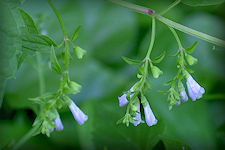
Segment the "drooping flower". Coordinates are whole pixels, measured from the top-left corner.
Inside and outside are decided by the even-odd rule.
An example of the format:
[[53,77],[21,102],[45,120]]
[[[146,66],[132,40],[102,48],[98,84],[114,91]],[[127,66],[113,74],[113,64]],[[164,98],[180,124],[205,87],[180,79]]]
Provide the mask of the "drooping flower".
[[[127,99],[127,94],[124,94],[120,97],[118,97],[119,101],[119,106],[122,107],[128,104],[129,102]],[[130,100],[132,98],[134,94],[131,94],[130,96]],[[130,92],[133,92],[133,88],[132,89],[131,87]]]
[[198,84],[192,77],[190,74],[187,79],[187,82],[186,82],[188,90],[189,95],[193,101],[196,101],[196,99],[200,99],[205,92],[205,89]]
[[141,102],[144,108],[145,120],[148,126],[152,126],[156,124],[158,123],[156,122],[158,122],[153,113],[147,100],[144,96],[141,96]]
[[55,119],[56,131],[62,131],[64,129],[63,125],[59,116]]
[[184,102],[186,102],[188,100],[188,96],[187,95],[184,87],[180,79],[178,82],[178,88],[181,96],[181,100]]
[[84,114],[76,104],[72,101],[71,102],[71,103],[69,107],[75,119],[80,125],[84,124],[85,120],[86,122],[88,118],[88,116]]
[[140,125],[138,124],[143,123],[145,122],[141,119],[140,104],[139,99],[136,105],[137,110],[136,115],[133,119],[135,120],[133,122],[134,126]]
[[188,101],[188,97],[185,90],[184,90],[180,92],[182,102],[183,101],[184,102]]
[[[56,127],[56,131],[62,131],[64,128],[61,120],[59,115],[58,115],[54,122],[54,123]],[[53,132],[54,130],[54,128],[52,128],[48,130],[50,131],[48,132]]]

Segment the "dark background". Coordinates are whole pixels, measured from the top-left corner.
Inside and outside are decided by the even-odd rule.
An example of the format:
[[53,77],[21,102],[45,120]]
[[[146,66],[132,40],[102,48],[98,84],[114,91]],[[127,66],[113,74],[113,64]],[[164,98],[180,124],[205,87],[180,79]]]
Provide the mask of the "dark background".
[[[32,138],[21,147],[21,149],[41,149],[45,150],[68,149],[102,149],[106,150],[119,149],[180,149],[187,144],[194,150],[206,150],[223,149],[225,145],[225,108],[225,88],[224,49],[196,38],[177,31],[185,48],[189,47],[194,41],[199,40],[198,45],[193,55],[198,58],[198,64],[192,67],[195,72],[193,76],[199,84],[205,88],[206,92],[201,100],[194,102],[190,100],[168,111],[167,95],[163,95],[158,92],[170,88],[162,85],[172,79],[177,73],[176,58],[170,56],[176,53],[178,47],[175,40],[167,26],[158,21],[156,23],[156,39],[151,58],[155,58],[165,50],[167,52],[166,57],[158,66],[165,72],[158,80],[151,78],[154,85],[146,94],[155,115],[158,120],[158,124],[152,127],[142,124],[137,127],[115,124],[125,113],[125,108],[119,108],[118,99],[122,92],[128,90],[137,80],[136,75],[137,67],[130,66],[122,60],[121,56],[137,59],[142,59],[145,55],[149,46],[151,21],[149,17],[115,5],[106,1],[86,0],[74,1],[70,0],[60,1],[53,1],[61,16],[70,37],[77,25],[83,25],[76,43],[88,52],[83,60],[77,60],[74,54],[70,68],[71,79],[80,83],[83,87],[82,92],[72,98],[81,109],[88,115],[89,119],[83,126],[79,126],[68,109],[59,112],[65,129],[61,132],[53,132],[50,138],[44,135],[39,135]],[[30,56],[16,74],[16,79],[8,80],[5,92],[3,104],[0,110],[0,148],[9,147],[29,131],[36,116],[36,105],[29,101],[28,98],[39,96],[38,77],[37,72],[34,67],[35,59]],[[163,16],[168,18],[184,25],[219,38],[224,39],[224,15],[225,4],[200,7],[191,7],[181,3]],[[60,26],[47,1],[43,0],[26,0],[20,7],[30,14],[35,21],[40,31],[46,31],[48,35],[59,44],[64,38]],[[59,76],[51,72],[47,64],[49,54],[43,54],[43,64],[47,92],[55,92],[59,85]],[[158,13],[166,8],[172,1],[160,0],[144,1],[133,1],[133,2],[153,9]]]

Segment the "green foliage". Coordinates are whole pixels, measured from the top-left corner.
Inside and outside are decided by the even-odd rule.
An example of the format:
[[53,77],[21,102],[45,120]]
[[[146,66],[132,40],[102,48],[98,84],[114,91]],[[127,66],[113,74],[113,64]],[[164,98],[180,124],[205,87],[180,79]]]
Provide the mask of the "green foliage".
[[[95,2],[81,3],[73,1],[60,1],[57,5],[61,11],[65,24],[68,29],[68,33],[73,33],[74,26],[79,26],[78,22],[84,24],[84,30],[76,41],[76,44],[82,47],[88,48],[89,58],[85,63],[76,59],[72,59],[70,63],[70,78],[75,80],[85,86],[83,90],[77,95],[70,96],[88,113],[90,120],[83,126],[77,126],[74,122],[68,109],[59,109],[65,127],[64,131],[59,133],[53,132],[50,138],[42,136],[37,136],[33,137],[22,146],[21,149],[31,148],[36,149],[61,149],[65,148],[80,149],[139,149],[146,150],[153,149],[159,141],[165,146],[161,149],[182,149],[184,146],[187,150],[186,143],[193,149],[221,149],[224,147],[221,143],[222,137],[217,135],[216,130],[223,123],[224,103],[214,97],[213,101],[197,101],[194,103],[188,102],[178,107],[169,112],[167,108],[166,96],[161,95],[156,91],[165,89],[160,86],[167,80],[171,79],[177,72],[174,59],[165,57],[163,62],[156,66],[163,70],[164,74],[159,80],[153,80],[155,87],[145,93],[149,100],[156,116],[159,121],[156,126],[148,127],[144,124],[134,127],[130,124],[129,129],[125,126],[115,124],[125,110],[118,107],[117,95],[120,95],[122,89],[126,89],[133,84],[135,75],[134,69],[127,66],[119,60],[121,55],[126,56],[136,56],[139,51],[141,57],[144,52],[142,46],[147,46],[149,42],[142,39],[148,39],[149,26],[146,15],[135,15],[128,10],[102,3]],[[16,141],[22,137],[31,128],[31,122],[34,118],[29,109],[37,113],[36,105],[27,100],[30,97],[35,97],[39,95],[38,84],[38,78],[29,61],[26,61],[20,69],[16,76],[17,80],[10,80],[7,85],[4,104],[1,110],[0,131],[0,149],[12,141]],[[199,64],[193,69],[198,70],[195,75],[199,79],[198,82],[205,84],[207,94],[203,100],[210,97],[213,92],[224,93],[223,62],[223,51],[212,51],[212,46],[199,40],[199,46],[194,56],[199,56]],[[172,11],[168,15],[181,22],[189,26],[198,27],[202,30],[208,32],[212,35],[222,35],[223,27],[220,16],[213,17],[221,11],[218,9],[204,8],[203,15],[199,15],[189,7],[185,8],[185,10],[192,13],[183,13],[183,8],[178,7]],[[39,13],[48,15],[43,27],[57,41],[63,40],[58,28],[56,19],[50,19],[55,17],[49,12],[49,8],[46,3],[38,2],[26,1],[22,8],[29,11],[34,17]],[[157,23],[157,40],[154,49],[167,49],[167,54],[174,54],[176,45],[165,26]],[[50,47],[47,54],[43,54],[43,58],[44,74],[46,78],[46,91],[54,92],[58,90],[59,84],[57,81],[59,77],[47,69],[47,65],[45,61],[49,59]],[[168,2],[149,1],[145,4],[158,9],[164,9]],[[194,38],[189,37],[181,39],[183,43],[192,45]],[[140,65],[140,69],[139,80],[145,75],[144,66]],[[57,48],[57,58],[61,64],[61,48]],[[188,64],[186,64],[186,70],[188,70]],[[212,12],[213,16],[207,15]],[[107,10],[104,14],[102,10]],[[204,26],[201,22],[205,22]]]
[[150,60],[154,63],[160,63],[162,61],[166,54],[166,51],[162,51],[164,52],[159,56],[157,58]]
[[39,32],[36,26],[35,25],[35,24],[31,16],[27,14],[24,10],[20,9],[20,12],[24,22],[26,29],[28,32],[28,33],[35,34],[39,34]]
[[71,38],[71,41],[75,40],[78,36],[80,29],[82,26],[83,25],[79,25],[74,32]]
[[17,27],[17,23],[14,17],[14,13],[10,7],[12,6],[8,3],[3,1],[0,1],[0,8],[1,12],[0,21],[0,47],[1,47],[0,54],[0,82],[0,109],[2,103],[5,85],[8,79],[15,78],[15,74],[17,71],[17,64],[18,66],[17,60],[17,56],[21,51],[21,41],[19,37],[19,32]]
[[187,53],[192,54],[196,48],[196,47],[198,43],[197,40],[194,44],[185,50]]
[[58,74],[62,74],[62,70],[60,65],[59,64],[55,53],[54,46],[52,46],[51,49],[51,58],[50,56],[51,64],[51,69],[57,73]]
[[181,0],[183,3],[191,6],[202,6],[215,5],[224,3],[224,0]]
[[127,63],[131,65],[140,65],[142,62],[143,61],[135,60],[125,57],[122,57],[123,60]]

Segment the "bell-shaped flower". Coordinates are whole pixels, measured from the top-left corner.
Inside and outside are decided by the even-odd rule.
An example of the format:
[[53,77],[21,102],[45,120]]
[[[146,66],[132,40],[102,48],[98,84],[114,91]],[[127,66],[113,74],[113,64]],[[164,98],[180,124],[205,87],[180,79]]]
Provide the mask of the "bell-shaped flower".
[[188,100],[188,96],[187,95],[184,87],[180,79],[178,82],[178,88],[180,93],[181,99],[184,103],[185,102]]
[[205,92],[204,88],[199,85],[192,77],[190,74],[187,79],[187,82],[186,82],[188,90],[189,95],[193,101],[196,101],[196,99],[200,99]]
[[136,126],[140,124],[140,123],[144,123],[144,122],[141,118],[140,105],[139,99],[138,101],[137,99],[136,107],[137,111],[136,112],[136,116],[132,118],[134,119],[133,123],[135,127]]
[[188,97],[185,90],[184,90],[180,92],[182,102],[183,101],[184,102],[188,101]]
[[158,122],[153,113],[147,100],[143,95],[141,98],[141,102],[144,108],[145,120],[148,126],[152,126],[156,124],[158,123],[156,122]]
[[88,116],[84,114],[76,104],[72,101],[71,102],[71,103],[69,107],[75,119],[80,125],[84,124],[85,120],[86,122],[88,118]]
[[64,128],[61,120],[59,116],[55,119],[55,124],[57,132],[58,131],[62,131]]
[[[120,97],[118,97],[119,101],[119,106],[122,107],[128,104],[129,102],[127,99],[127,94],[124,94]],[[132,98],[134,94],[131,94],[130,96],[130,100]],[[132,89],[131,87],[130,92],[133,92],[133,88]]]

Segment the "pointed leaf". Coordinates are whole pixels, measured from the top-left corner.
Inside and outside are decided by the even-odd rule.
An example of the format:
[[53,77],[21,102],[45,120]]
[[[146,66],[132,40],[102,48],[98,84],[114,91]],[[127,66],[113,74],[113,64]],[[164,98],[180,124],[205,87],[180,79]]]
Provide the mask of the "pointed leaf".
[[185,50],[187,53],[192,54],[196,48],[196,47],[198,43],[197,40],[194,44]]
[[22,37],[23,45],[22,45],[24,49],[27,49],[31,51],[46,52],[50,52],[47,50],[49,50],[51,46],[57,46],[54,42],[53,40],[52,40],[48,37],[44,35],[32,34],[23,34]]
[[34,22],[31,16],[24,11],[25,10],[20,9],[21,17],[22,15],[23,20],[28,32],[33,34],[37,34],[40,32],[36,29],[38,28],[36,27]]
[[166,51],[162,51],[164,52],[159,56],[156,58],[152,60],[150,60],[154,63],[160,63],[162,61],[166,54]]
[[138,65],[142,63],[142,61],[136,60],[131,59],[126,57],[122,57],[123,60],[127,63],[131,65]]
[[184,69],[190,73],[194,73],[194,71],[188,68],[186,68]]
[[57,73],[58,74],[62,74],[62,70],[59,64],[56,56],[55,53],[54,47],[52,45],[51,50],[51,59],[50,57],[51,61],[51,69]]
[[75,40],[77,37],[79,32],[82,25],[79,25],[74,32],[71,38],[71,41]]

